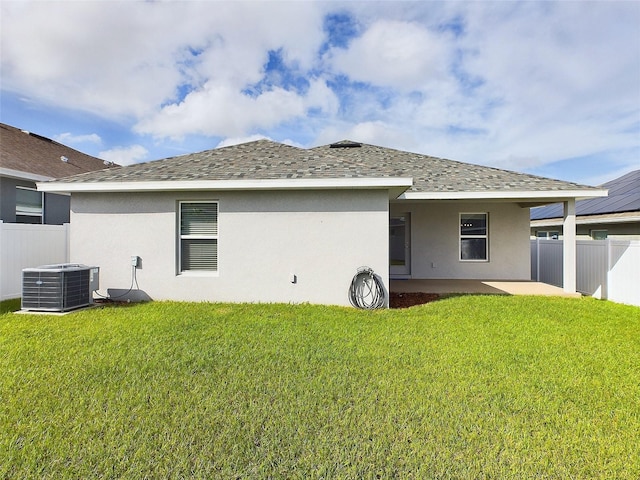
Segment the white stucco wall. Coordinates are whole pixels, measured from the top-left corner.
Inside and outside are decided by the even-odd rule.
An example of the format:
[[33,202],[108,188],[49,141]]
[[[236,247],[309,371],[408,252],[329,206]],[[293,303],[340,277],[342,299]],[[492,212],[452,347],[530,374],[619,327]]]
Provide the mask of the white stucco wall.
[[[306,302],[326,304],[348,305],[348,288],[358,266],[369,265],[388,284],[388,193],[384,190],[327,191],[199,192],[126,193],[73,194],[71,201],[71,262],[100,266],[100,292],[105,294],[108,289],[128,289],[131,283],[131,255],[141,256],[141,268],[136,271],[139,287],[153,299],[247,302]],[[214,274],[177,274],[177,213],[179,200],[215,200],[219,202],[218,272]],[[296,276],[296,283],[291,283],[291,274]]]
[[[530,276],[529,209],[520,207],[513,203],[478,203],[448,202],[404,203],[391,203],[391,215],[399,215],[408,212],[411,216],[411,279],[473,279],[496,280],[528,280]],[[489,213],[489,262],[464,262],[459,260],[459,213],[484,213]]]

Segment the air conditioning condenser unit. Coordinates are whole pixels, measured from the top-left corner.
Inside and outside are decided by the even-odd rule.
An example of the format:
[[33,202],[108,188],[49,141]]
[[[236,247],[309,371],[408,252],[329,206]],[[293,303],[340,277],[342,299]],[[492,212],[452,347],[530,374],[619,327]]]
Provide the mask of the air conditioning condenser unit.
[[22,310],[63,312],[91,305],[93,301],[92,292],[99,289],[99,267],[91,267],[82,264],[66,264],[46,265],[34,268],[27,268],[22,270]]

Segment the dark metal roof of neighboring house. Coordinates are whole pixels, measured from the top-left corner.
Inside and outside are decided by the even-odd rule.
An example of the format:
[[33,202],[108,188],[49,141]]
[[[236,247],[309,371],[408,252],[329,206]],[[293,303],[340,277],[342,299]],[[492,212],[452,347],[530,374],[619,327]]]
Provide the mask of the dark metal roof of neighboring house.
[[[41,176],[53,178],[59,178],[107,168],[103,160],[80,152],[45,137],[4,124],[0,123],[0,168]],[[66,162],[60,158],[65,157]]]
[[[608,196],[606,197],[582,200],[576,201],[576,215],[581,216],[640,211],[640,169],[628,173],[620,177],[603,184],[602,187],[608,189]],[[558,203],[531,209],[531,220],[539,220],[563,217],[563,205]]]
[[413,177],[413,184],[409,191],[417,192],[558,191],[596,189],[584,185],[455,161],[366,144],[361,144],[347,140],[310,149],[299,148],[267,140],[259,140],[232,146],[225,147],[97,172],[92,172],[57,180],[64,183],[139,182],[223,180],[262,180],[360,178]]

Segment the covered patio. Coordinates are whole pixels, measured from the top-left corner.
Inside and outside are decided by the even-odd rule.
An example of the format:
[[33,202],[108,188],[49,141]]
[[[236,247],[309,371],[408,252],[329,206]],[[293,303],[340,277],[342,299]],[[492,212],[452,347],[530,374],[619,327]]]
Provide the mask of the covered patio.
[[449,294],[453,293],[519,295],[539,295],[546,296],[581,297],[580,293],[568,292],[562,288],[540,282],[530,281],[508,281],[453,279],[390,279],[390,293],[414,293]]

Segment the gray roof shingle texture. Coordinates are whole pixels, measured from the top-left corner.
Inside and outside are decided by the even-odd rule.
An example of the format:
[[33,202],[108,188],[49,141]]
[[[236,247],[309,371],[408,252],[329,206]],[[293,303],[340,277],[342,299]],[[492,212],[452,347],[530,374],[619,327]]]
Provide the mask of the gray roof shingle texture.
[[[382,176],[413,176],[414,184],[410,191],[419,192],[478,192],[511,190],[520,191],[577,190],[590,188],[583,185],[526,174],[456,161],[366,144],[362,144],[362,148],[339,148],[341,157],[366,164],[371,171]],[[329,146],[316,147],[311,151],[330,152],[334,149]]]
[[578,184],[460,162],[370,145],[345,141],[309,149],[303,149],[266,140],[252,142],[139,164],[83,174],[59,180],[67,183],[185,181],[226,180],[371,178],[410,177],[414,178],[413,192],[459,192],[581,190],[593,188]]
[[[44,137],[31,133],[25,132],[12,126],[0,123],[0,167],[17,171],[54,178],[60,178],[97,170],[102,170],[107,168],[102,160],[83,153]],[[62,155],[67,158],[67,163],[61,160]]]

